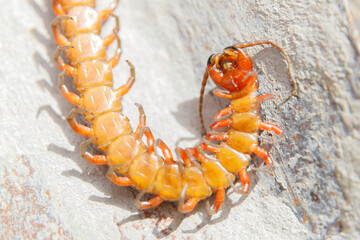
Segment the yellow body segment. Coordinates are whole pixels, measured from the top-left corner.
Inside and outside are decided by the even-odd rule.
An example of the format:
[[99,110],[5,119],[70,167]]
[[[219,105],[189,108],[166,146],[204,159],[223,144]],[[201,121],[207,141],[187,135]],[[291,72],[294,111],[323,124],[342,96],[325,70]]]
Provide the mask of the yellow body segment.
[[100,36],[95,34],[90,33],[83,33],[85,34],[80,34],[71,39],[70,45],[73,47],[65,50],[66,56],[72,66],[76,67],[79,63],[92,60],[98,60],[105,61],[106,55],[106,48],[103,44],[103,42]]
[[97,116],[101,114],[102,113],[110,111],[120,111],[121,109],[121,99],[116,97],[115,90],[114,91],[111,87],[105,86],[101,86],[97,87],[91,88],[84,92],[82,98],[82,104],[81,108],[91,113],[90,115]]
[[121,165],[114,170],[124,175],[128,174],[129,169],[130,165],[133,161],[137,155],[143,154],[146,150],[144,145],[135,139],[134,135],[125,135],[119,137],[109,145],[107,152],[107,157],[108,165],[112,166]]
[[250,160],[251,158],[249,154],[244,154],[236,151],[225,144],[223,143],[221,148],[219,152],[217,152],[217,158],[222,166],[228,171],[232,173],[236,173],[241,170],[247,168]]
[[199,199],[203,199],[206,198],[212,194],[211,188],[207,183],[205,179],[203,174],[200,169],[194,166],[190,167],[186,167],[184,170],[183,182],[183,186],[186,186],[188,183],[188,186],[185,193],[185,197],[187,198],[194,197]]
[[150,193],[153,192],[154,184],[156,177],[158,171],[164,164],[163,160],[156,157],[154,153],[150,155],[147,152],[140,155],[138,155],[131,165],[129,172],[129,176],[131,180],[134,187],[139,190],[146,190]]
[[59,3],[65,11],[66,12],[70,9],[76,6],[88,6],[94,8],[95,8],[95,4],[96,0],[52,0]]
[[232,100],[230,104],[231,108],[236,112],[241,113],[245,112],[249,112],[254,109],[255,95],[251,94],[245,96],[235,100]]
[[256,134],[245,133],[230,129],[229,132],[229,137],[227,141],[227,144],[232,148],[241,153],[248,153],[250,154],[254,148],[258,145],[258,135]]
[[74,76],[73,82],[75,86],[80,93],[84,91],[89,88],[100,86],[106,86],[111,87],[112,83],[113,75],[111,70],[112,70],[106,62],[96,60],[91,61],[87,61],[79,64],[76,74]]
[[110,112],[97,117],[94,121],[93,130],[94,128],[94,144],[96,145],[101,149],[105,149],[107,145],[109,145],[113,140],[119,136],[131,134],[131,126],[129,122],[128,118],[119,112]]
[[177,164],[166,164],[159,170],[157,176],[155,184],[155,191],[160,195],[162,199],[170,201],[173,201],[179,199],[180,197],[181,192],[182,188],[182,178],[179,167]]
[[261,121],[261,119],[259,115],[254,113],[248,112],[246,113],[236,113],[232,115],[231,116],[232,123],[231,125],[235,130],[247,133],[255,133],[258,131],[258,127]]
[[93,8],[86,6],[78,6],[72,8],[68,11],[67,16],[71,17],[71,19],[65,20],[62,21],[62,29],[64,33],[67,38],[71,38],[79,34],[86,33],[93,33],[99,35],[102,26],[102,22],[99,18],[97,11]]
[[[208,159],[206,162],[202,163],[203,173],[207,183],[212,189],[216,189],[223,188],[229,185],[228,176],[227,177],[228,172],[225,169],[219,162],[212,160]],[[232,178],[234,178],[233,175]]]

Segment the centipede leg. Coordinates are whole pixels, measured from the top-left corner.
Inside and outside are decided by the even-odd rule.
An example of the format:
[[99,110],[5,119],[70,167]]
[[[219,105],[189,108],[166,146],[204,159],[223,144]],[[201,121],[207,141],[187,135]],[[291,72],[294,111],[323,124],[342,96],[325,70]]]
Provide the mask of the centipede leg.
[[123,177],[117,176],[115,172],[113,171],[108,171],[106,175],[109,179],[110,180],[114,183],[119,186],[131,186],[131,179],[130,179],[127,177]]
[[221,189],[217,189],[216,196],[216,201],[212,208],[215,212],[219,212],[218,211],[220,208],[225,198],[225,189],[223,188]]
[[164,200],[158,195],[156,195],[156,196],[152,198],[148,201],[140,201],[137,205],[138,209],[143,210],[153,208],[159,206]]
[[102,22],[106,21],[113,12],[117,6],[118,4],[118,0],[116,0],[116,3],[111,5],[114,5],[109,7],[109,8],[104,9],[99,12],[99,18],[100,18]]
[[212,140],[219,140],[226,141],[228,138],[228,134],[224,133],[221,133],[217,134],[210,134],[206,135],[206,139],[207,139],[211,141]]
[[59,26],[59,22],[64,19],[69,19],[69,17],[65,16],[57,16],[53,21],[51,24],[52,31],[55,39],[58,45],[62,46],[69,45],[71,44],[64,34],[61,33]]
[[156,149],[159,148],[162,152],[165,159],[164,159],[166,163],[175,163],[175,160],[174,162],[173,157],[171,151],[167,145],[160,139],[157,139],[154,146],[156,155],[158,156]]
[[71,103],[76,106],[79,106],[80,104],[81,99],[77,94],[70,92],[64,83],[64,76],[66,71],[63,71],[59,74],[58,79],[58,87],[60,91],[65,98],[65,99]]
[[279,127],[273,124],[265,122],[261,122],[259,125],[259,128],[266,131],[272,131],[276,133],[278,135],[279,135],[283,133],[283,130]]
[[66,120],[67,120],[72,129],[78,134],[86,137],[89,138],[93,136],[93,129],[78,123],[76,119],[75,120],[75,115],[80,111],[76,108],[74,108],[69,114]]
[[204,143],[199,144],[198,147],[202,150],[208,151],[211,152],[217,152],[219,148],[214,146],[212,146],[208,144],[203,142]]
[[147,139],[147,145],[148,153],[151,154],[154,152],[154,144],[155,140],[153,135],[151,131],[148,127],[143,127],[140,132],[139,137],[141,139],[143,137],[144,133]]
[[144,128],[146,125],[146,116],[143,108],[141,104],[136,103],[134,104],[138,107],[139,113],[139,123],[134,133],[134,135],[138,138],[142,128]]
[[70,65],[66,64],[61,56],[61,52],[65,49],[71,48],[71,46],[58,46],[55,53],[54,58],[55,61],[57,65],[61,71],[65,71],[67,75],[73,77],[73,76],[76,72],[76,69]]
[[121,55],[121,43],[120,39],[117,34],[116,38],[118,46],[118,47],[114,56],[107,61],[107,63],[112,70],[118,63]]
[[189,200],[184,203],[179,205],[178,210],[179,211],[184,213],[191,212],[196,206],[199,201],[199,199],[197,198],[190,198]]
[[88,140],[81,143],[80,148],[82,158],[83,158],[91,163],[95,164],[96,165],[107,165],[108,161],[107,161],[105,156],[103,155],[93,155],[90,153],[86,151],[86,146],[92,142],[92,139],[88,139]]
[[60,3],[59,4],[59,0],[53,0],[52,3],[52,7],[55,14],[56,15],[65,15],[65,12],[62,7]]
[[120,97],[124,95],[130,90],[132,86],[135,81],[135,68],[131,62],[127,60],[126,61],[130,68],[130,76],[125,84],[119,87],[116,91],[117,98],[118,97]]
[[247,194],[249,190],[250,184],[250,179],[246,169],[242,169],[242,170],[238,172],[240,180],[242,184],[242,188],[241,189],[243,194]]
[[218,128],[227,127],[231,125],[232,123],[233,122],[229,119],[222,119],[224,120],[217,121],[213,123],[210,127],[212,130],[216,130]]
[[117,33],[119,30],[119,21],[117,16],[115,15],[114,14],[115,19],[117,19],[116,21],[116,25],[111,34],[110,34],[103,38],[103,46],[108,46],[116,39]]
[[264,159],[265,164],[267,165],[266,168],[263,169],[263,171],[268,171],[272,169],[273,165],[273,161],[270,155],[265,149],[261,148],[258,146],[256,146],[252,151],[258,156],[263,159]]
[[232,114],[233,109],[230,107],[223,109],[217,113],[215,117],[214,118],[215,121],[225,116],[230,114],[231,112]]

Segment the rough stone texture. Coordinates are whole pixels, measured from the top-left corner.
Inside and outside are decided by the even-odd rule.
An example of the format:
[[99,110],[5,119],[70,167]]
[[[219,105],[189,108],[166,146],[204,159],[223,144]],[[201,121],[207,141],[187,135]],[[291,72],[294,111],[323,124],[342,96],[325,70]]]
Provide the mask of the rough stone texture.
[[[278,125],[286,131],[285,141],[272,147],[271,153],[277,164],[272,174],[252,172],[252,193],[244,197],[229,190],[221,212],[211,218],[207,216],[203,201],[192,213],[184,215],[177,212],[175,204],[167,203],[152,211],[138,213],[132,202],[137,193],[133,189],[116,187],[104,177],[106,169],[86,162],[79,155],[79,145],[84,139],[72,132],[64,119],[72,106],[63,99],[57,88],[57,69],[52,60],[56,45],[51,35],[49,25],[54,16],[50,8],[50,1],[31,0],[5,1],[0,9],[2,20],[0,27],[0,69],[1,73],[0,90],[0,161],[1,170],[0,239],[22,238],[87,239],[174,239],[355,239],[359,238],[360,180],[360,111],[358,35],[354,33],[355,26],[349,24],[348,11],[360,5],[356,0],[349,5],[341,0],[323,1],[250,1],[201,0],[195,1],[141,0],[121,1],[116,12],[122,21],[120,34],[124,51],[121,62],[114,71],[116,86],[124,82],[129,74],[125,59],[131,60],[136,67],[137,82],[123,101],[124,113],[129,116],[133,124],[137,124],[136,102],[143,104],[148,117],[148,122],[156,137],[162,138],[171,148],[193,146],[201,139],[197,107],[200,84],[206,61],[210,54],[236,42],[248,42],[266,39],[274,41],[283,47],[290,57],[294,74],[300,84],[301,94],[299,99],[293,97],[281,107],[275,108],[280,100],[263,104],[263,118]],[[259,93],[270,92],[284,97],[292,90],[284,58],[278,50],[267,46],[247,49],[255,61],[260,83]],[[213,115],[228,103],[208,93],[215,86],[209,85],[205,100],[205,119],[208,126]],[[109,22],[103,32],[110,32],[113,22]],[[110,1],[98,1],[101,9]]]

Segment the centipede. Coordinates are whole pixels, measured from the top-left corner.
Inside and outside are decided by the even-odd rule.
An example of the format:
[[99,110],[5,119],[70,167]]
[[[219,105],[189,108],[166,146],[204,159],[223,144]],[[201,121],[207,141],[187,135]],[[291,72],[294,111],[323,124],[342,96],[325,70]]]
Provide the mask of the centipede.
[[[263,159],[266,165],[261,169],[268,172],[274,164],[269,152],[259,146],[259,131],[271,131],[278,135],[283,136],[283,130],[276,125],[262,121],[260,114],[260,103],[273,98],[272,94],[257,96],[258,82],[251,57],[242,50],[245,48],[259,45],[270,44],[279,49],[285,56],[288,63],[290,75],[296,89],[296,84],[291,73],[290,61],[281,47],[270,41],[257,42],[246,44],[235,44],[224,49],[222,53],[214,54],[209,57],[203,79],[199,108],[203,130],[202,107],[204,89],[209,77],[219,87],[213,94],[230,100],[230,106],[222,110],[216,115],[210,128],[212,132],[205,135],[201,143],[191,148],[175,148],[176,160],[168,146],[159,138],[155,138],[146,123],[146,116],[142,106],[136,102],[139,112],[139,123],[134,131],[129,120],[122,112],[121,98],[129,92],[135,81],[135,68],[130,61],[126,61],[130,68],[130,76],[125,84],[116,89],[112,89],[113,81],[112,69],[120,62],[121,50],[121,42],[117,33],[119,29],[119,17],[113,13],[118,4],[117,0],[106,9],[99,11],[95,10],[95,0],[53,0],[52,5],[56,17],[51,25],[55,40],[58,45],[53,58],[61,72],[58,78],[59,90],[66,100],[75,106],[66,119],[72,129],[78,134],[88,138],[80,147],[81,157],[96,165],[107,165],[108,169],[106,175],[112,183],[122,187],[132,187],[140,192],[134,201],[136,207],[140,210],[150,209],[158,206],[165,201],[178,202],[178,210],[185,213],[193,210],[200,201],[206,199],[207,212],[211,215],[217,213],[225,198],[227,187],[233,187],[235,191],[245,195],[249,192],[250,180],[247,170],[253,153]],[[115,27],[111,33],[104,37],[100,36],[102,25],[111,17],[115,17]],[[106,50],[116,39],[117,47],[114,56],[106,61]],[[70,91],[65,82],[66,76],[71,77],[75,92]],[[211,209],[208,198],[216,192],[216,200]],[[99,154],[93,154],[87,148],[91,144],[98,150]],[[146,201],[142,199],[146,193],[154,196]],[[240,179],[241,187],[234,186],[236,177]],[[83,119],[84,124],[77,121],[79,117]],[[219,132],[219,128],[230,128]]]

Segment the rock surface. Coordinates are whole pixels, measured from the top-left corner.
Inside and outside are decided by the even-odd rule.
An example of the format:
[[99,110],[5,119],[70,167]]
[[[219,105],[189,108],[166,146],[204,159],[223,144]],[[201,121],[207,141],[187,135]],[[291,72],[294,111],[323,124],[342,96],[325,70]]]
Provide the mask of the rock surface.
[[[207,216],[203,202],[190,214],[177,213],[175,203],[166,203],[150,212],[138,212],[133,204],[137,191],[115,186],[105,178],[106,168],[92,165],[80,157],[79,145],[84,139],[73,132],[64,120],[72,106],[64,100],[57,88],[57,76],[59,72],[52,60],[56,45],[51,34],[49,25],[53,18],[50,1],[31,0],[5,1],[0,9],[2,20],[0,35],[0,92],[0,164],[1,168],[0,209],[0,239],[26,238],[83,239],[221,239],[359,239],[360,179],[360,143],[359,40],[348,14],[352,7],[360,5],[357,0],[350,4],[342,0],[323,1],[250,1],[211,1],[203,0],[193,1],[143,0],[121,1],[116,11],[121,21],[120,35],[124,52],[120,63],[114,71],[116,87],[125,82],[130,73],[124,59],[129,59],[136,67],[136,82],[123,102],[124,112],[136,126],[138,115],[134,102],[144,105],[149,125],[157,138],[162,138],[171,148],[192,146],[200,141],[201,137],[197,105],[202,76],[208,56],[236,42],[248,42],[260,40],[271,40],[282,46],[290,58],[294,75],[299,82],[301,93],[300,98],[293,97],[280,107],[275,108],[279,101],[263,103],[263,118],[285,129],[285,141],[272,145],[271,154],[276,163],[272,174],[252,172],[252,187],[249,196],[241,196],[229,190],[221,212],[211,218]],[[259,93],[274,93],[284,98],[292,89],[284,57],[278,50],[268,45],[245,50],[253,57],[260,82]],[[210,94],[215,85],[209,85],[205,97],[205,112],[206,126],[211,123],[212,116],[228,103]],[[110,21],[104,28],[104,34],[111,31],[114,22]],[[100,10],[111,1],[98,1]]]

